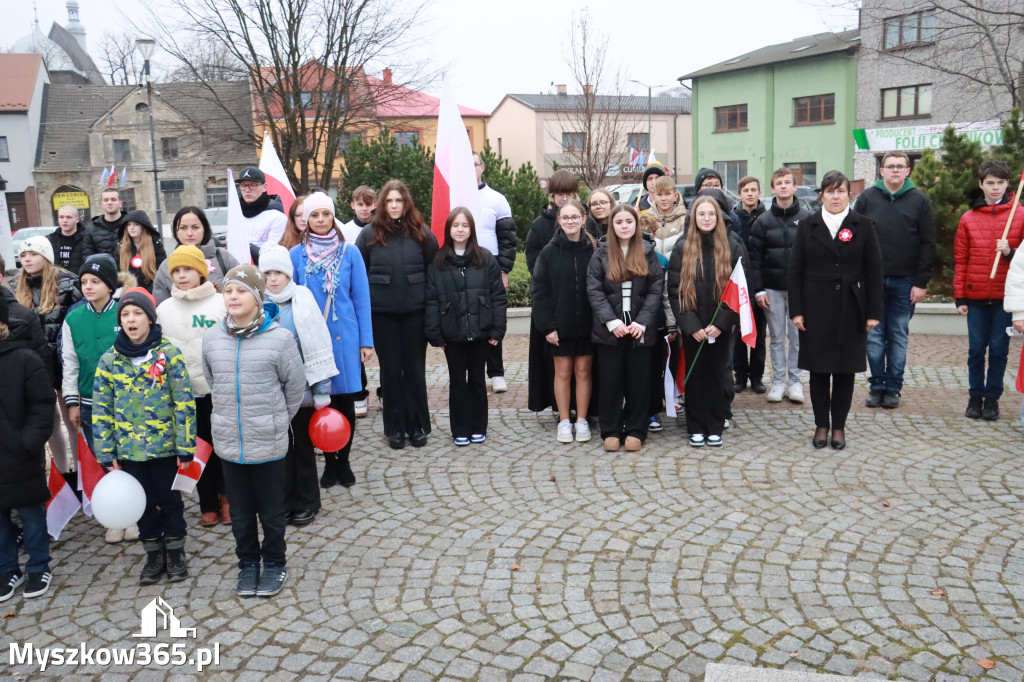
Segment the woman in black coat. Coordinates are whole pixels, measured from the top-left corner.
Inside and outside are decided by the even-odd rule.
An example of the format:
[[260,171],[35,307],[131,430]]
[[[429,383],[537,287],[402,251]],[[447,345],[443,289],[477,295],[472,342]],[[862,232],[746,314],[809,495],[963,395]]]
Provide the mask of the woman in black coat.
[[873,221],[849,210],[849,180],[840,171],[829,171],[822,179],[822,208],[800,223],[790,256],[789,283],[789,306],[793,321],[799,332],[799,368],[810,371],[810,392],[816,428],[812,441],[814,448],[825,448],[831,427],[831,447],[838,450],[846,446],[845,423],[852,399],[855,373],[866,370],[866,332],[877,325],[882,313],[882,292],[883,286],[881,254]]
[[427,271],[425,309],[425,333],[430,344],[444,349],[449,371],[449,401],[450,423],[455,445],[460,446],[485,442],[487,425],[487,398],[485,368],[488,347],[497,345],[505,335],[507,297],[497,261],[490,252],[478,246],[474,219],[467,208],[457,206],[446,219],[444,243]]
[[579,201],[572,199],[563,204],[559,211],[560,228],[538,257],[531,284],[533,325],[544,335],[548,357],[553,357],[554,369],[553,385],[555,400],[559,414],[558,441],[564,443],[573,442],[573,432],[569,417],[572,393],[571,382],[574,377],[577,414],[575,439],[579,442],[588,441],[591,436],[586,418],[591,394],[591,373],[593,353],[591,342],[591,311],[587,296],[587,269],[595,247],[594,238],[583,229],[585,210]]
[[663,272],[657,257],[654,240],[644,238],[638,227],[638,216],[633,206],[619,205],[610,212],[608,234],[599,240],[588,269],[587,288],[588,298],[593,312],[592,339],[596,346],[598,362],[602,369],[600,377],[600,429],[606,451],[618,451],[624,436],[626,451],[639,450],[648,433],[648,412],[652,371],[651,355],[660,337],[656,318],[662,303]]
[[426,270],[437,254],[437,242],[415,207],[409,190],[401,181],[393,180],[385,184],[378,198],[378,208],[370,225],[362,231],[356,241],[367,269],[371,301],[371,317],[380,369],[385,434],[392,449],[404,449],[406,435],[414,447],[424,447],[431,429],[425,382],[426,339],[424,321]]

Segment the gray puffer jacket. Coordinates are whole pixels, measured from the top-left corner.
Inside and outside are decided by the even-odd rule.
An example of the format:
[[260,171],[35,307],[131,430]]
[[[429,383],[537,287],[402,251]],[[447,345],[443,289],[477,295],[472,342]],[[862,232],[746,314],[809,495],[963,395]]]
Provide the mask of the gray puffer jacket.
[[260,329],[247,338],[239,338],[228,333],[223,322],[210,328],[204,336],[202,357],[204,374],[211,388],[213,406],[212,423],[213,446],[218,456],[227,461],[244,464],[257,464],[284,458],[288,447],[288,433],[291,420],[299,409],[306,383],[302,360],[291,332],[276,323],[279,310],[275,303],[264,303],[266,320]]

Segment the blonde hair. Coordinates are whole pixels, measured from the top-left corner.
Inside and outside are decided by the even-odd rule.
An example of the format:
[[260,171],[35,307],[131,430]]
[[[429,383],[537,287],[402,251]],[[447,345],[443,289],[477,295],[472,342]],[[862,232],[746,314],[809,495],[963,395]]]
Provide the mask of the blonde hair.
[[696,226],[696,210],[701,205],[710,204],[715,208],[717,221],[714,231],[715,288],[714,295],[716,299],[721,297],[731,276],[731,251],[721,208],[713,198],[705,195],[697,198],[691,208],[689,224],[684,243],[680,273],[680,282],[677,294],[680,308],[686,310],[697,310],[696,281],[703,264],[700,229]]
[[[138,253],[142,260],[141,273],[149,282],[154,280],[158,270],[152,236],[147,228],[141,225],[142,229],[139,239]],[[128,233],[126,228],[124,237],[121,242],[119,254],[120,271],[129,271],[131,267],[131,261],[133,256],[132,249],[134,241]]]
[[675,182],[673,179],[667,176],[660,176],[655,182],[653,193],[656,194],[673,194],[677,193]]
[[58,308],[60,304],[58,293],[58,268],[43,257],[43,267],[39,275],[41,280],[39,286],[39,303],[37,307],[33,302],[33,288],[28,281],[31,276],[24,269],[20,271],[16,288],[15,295],[19,303],[29,309],[34,311],[38,314],[46,314]]

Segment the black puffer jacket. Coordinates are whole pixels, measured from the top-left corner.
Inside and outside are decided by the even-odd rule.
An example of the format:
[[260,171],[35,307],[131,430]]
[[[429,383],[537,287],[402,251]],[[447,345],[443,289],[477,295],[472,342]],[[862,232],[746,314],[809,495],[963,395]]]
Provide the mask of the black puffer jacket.
[[403,231],[389,236],[386,245],[369,245],[373,235],[373,225],[367,225],[360,234],[356,241],[367,269],[372,313],[394,314],[417,313],[424,311],[426,271],[436,255],[438,248],[436,238],[425,225],[419,227],[426,239],[421,245]]
[[0,343],[0,374],[3,378],[4,391],[0,391],[0,497],[5,508],[14,508],[40,504],[47,501],[50,496],[47,485],[44,448],[54,428],[54,411],[55,395],[43,364],[32,348],[32,344],[25,327],[11,330],[11,335]]
[[[536,266],[537,259],[541,251],[552,239],[558,227],[557,220],[558,208],[552,203],[548,203],[541,211],[540,215],[534,221],[526,238],[525,255],[528,269],[532,275]],[[586,214],[585,229],[595,240],[603,235],[599,226],[593,218]]]
[[768,289],[783,291],[788,290],[788,273],[790,250],[795,240],[799,222],[813,215],[794,200],[789,208],[781,209],[773,198],[771,210],[764,213],[754,222],[747,245],[749,261],[747,272],[748,282],[751,294],[755,295]]
[[581,233],[579,241],[572,242],[562,230],[558,230],[547,246],[543,248],[537,259],[531,283],[531,292],[533,301],[532,312],[534,324],[545,335],[557,330],[561,339],[589,339],[592,331],[592,315],[587,293],[587,274],[590,260],[594,252],[593,242]]
[[27,341],[31,350],[38,355],[51,379],[51,384],[55,387],[59,387],[62,379],[60,367],[57,363],[55,354],[51,351],[38,316],[32,311],[18,303],[14,292],[8,287],[0,285],[0,294],[8,304],[9,318],[8,324],[11,334],[11,338]]
[[[685,309],[681,307],[679,292],[682,259],[686,238],[679,239],[672,253],[667,276],[668,296],[679,332],[688,336],[710,324],[713,316],[715,326],[721,330],[728,331],[738,322],[738,314],[723,304],[715,318],[715,310],[721,298],[722,292],[715,290],[714,242],[710,233],[701,233],[702,258],[701,265],[697,270],[695,285],[697,303],[696,310]],[[746,255],[745,249],[738,236],[729,231],[730,261],[730,268],[734,268],[739,258]]]
[[[607,327],[607,322],[623,319],[622,294],[622,282],[611,281],[607,276],[609,259],[607,237],[601,237],[588,267],[587,292],[593,314],[592,333],[593,342],[612,346],[617,345],[619,340]],[[658,339],[657,315],[662,303],[663,272],[655,250],[654,239],[645,237],[642,242],[647,263],[648,273],[646,277],[638,277],[631,280],[630,306],[632,319],[647,329],[642,339],[636,342],[636,346],[647,347],[655,345]]]
[[[125,215],[119,230],[119,237],[122,243],[124,239],[132,240],[127,234],[126,227],[127,222],[135,222],[141,225],[150,234],[153,244],[156,266],[159,273],[159,267],[166,259],[166,254],[161,234],[152,224],[144,211],[136,210]],[[130,243],[131,255],[127,269],[120,261],[119,255],[114,259],[119,265],[119,270],[128,272],[137,279],[138,287],[142,287],[151,292],[153,288],[153,280],[145,276],[141,267],[135,267],[131,262],[138,253],[138,250],[134,243]],[[117,251],[120,253],[120,244]]]
[[480,249],[483,264],[475,266],[467,265],[465,255],[460,256],[452,252],[447,255],[444,267],[432,262],[427,271],[425,311],[425,330],[428,341],[436,347],[452,343],[462,343],[485,339],[502,340],[506,330],[507,295],[501,278],[501,270],[494,256],[485,249]]
[[[53,388],[60,388],[60,353],[58,345],[58,338],[65,318],[71,306],[83,298],[78,286],[78,277],[65,271],[57,271],[58,306],[47,313],[37,314],[39,319],[57,371],[58,377]],[[32,288],[33,310],[38,309],[40,292],[40,277],[30,277],[28,281]]]
[[117,261],[120,241],[120,229],[126,214],[123,212],[116,222],[107,222],[102,214],[94,217],[84,236],[82,250],[83,260],[96,253],[106,253],[111,256]]
[[51,244],[55,259],[55,265],[77,274],[84,261],[83,251],[86,228],[84,224],[79,221],[75,233],[69,237],[64,236],[59,227],[47,236]]
[[767,211],[759,201],[753,211],[748,211],[743,207],[742,203],[737,204],[734,211],[739,220],[739,230],[740,236],[746,246],[749,248],[749,243],[750,231],[756,219]]

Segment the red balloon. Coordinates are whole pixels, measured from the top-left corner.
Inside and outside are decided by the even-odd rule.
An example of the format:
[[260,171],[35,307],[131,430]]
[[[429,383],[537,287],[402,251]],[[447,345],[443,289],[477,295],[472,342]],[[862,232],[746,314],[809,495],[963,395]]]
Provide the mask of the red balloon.
[[335,409],[328,407],[314,412],[309,424],[309,436],[314,446],[325,452],[335,452],[341,450],[349,441],[351,437],[351,427],[345,416]]

